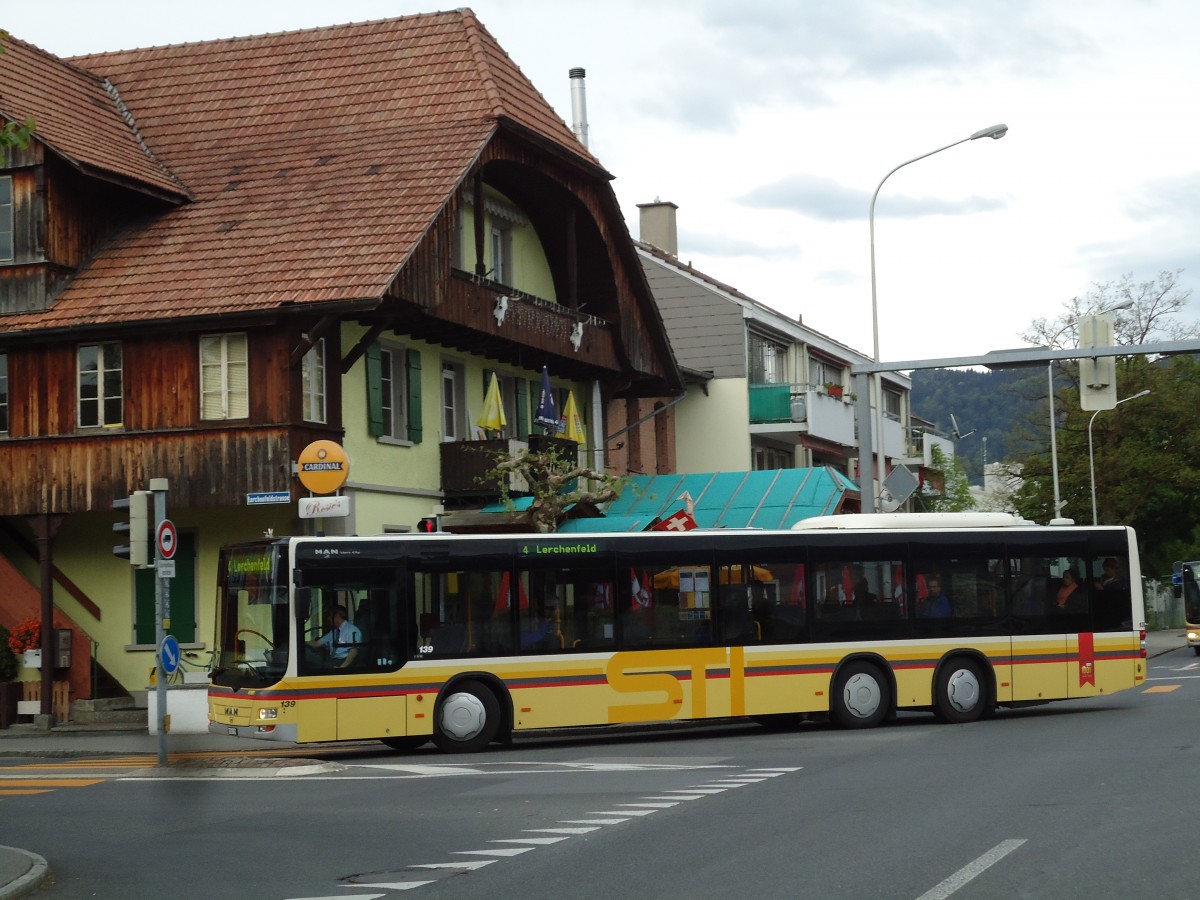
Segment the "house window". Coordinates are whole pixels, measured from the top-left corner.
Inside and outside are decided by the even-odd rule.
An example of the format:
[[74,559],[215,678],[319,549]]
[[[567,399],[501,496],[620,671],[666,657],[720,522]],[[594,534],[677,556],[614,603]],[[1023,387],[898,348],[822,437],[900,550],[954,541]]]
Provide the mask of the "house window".
[[886,414],[896,419],[901,419],[901,404],[902,400],[900,391],[891,390],[885,388],[884,393],[884,409]]
[[121,343],[111,343],[81,345],[78,349],[78,427],[117,426],[123,421],[123,372]]
[[7,359],[7,353],[0,350],[0,433],[7,434],[9,430],[9,405]]
[[0,180],[0,261],[10,261],[14,259],[14,213],[12,176],[2,176]]
[[201,396],[201,420],[217,420],[248,418],[248,362],[247,337],[245,333],[209,335],[200,337]]
[[490,274],[491,280],[508,285],[514,284],[512,254],[512,232],[510,228],[493,223],[490,229],[490,248],[492,268]]
[[306,421],[322,423],[326,422],[326,381],[325,340],[320,338],[304,356],[302,364],[303,418]]
[[421,360],[419,351],[393,345],[376,343],[369,347],[366,354],[368,417],[368,434],[384,442],[405,441],[419,444],[422,438],[421,409]]
[[442,441],[454,441],[468,438],[468,426],[466,420],[465,374],[461,365],[443,361],[442,370],[441,407]]
[[794,453],[773,447],[764,446],[753,446],[752,451],[752,468],[757,471],[785,469],[794,467]]
[[787,350],[786,346],[751,331],[748,335],[748,343],[750,378],[750,383],[781,383],[787,381],[785,369]]
[[818,386],[829,384],[842,385],[844,370],[840,365],[814,358],[810,362],[810,383]]

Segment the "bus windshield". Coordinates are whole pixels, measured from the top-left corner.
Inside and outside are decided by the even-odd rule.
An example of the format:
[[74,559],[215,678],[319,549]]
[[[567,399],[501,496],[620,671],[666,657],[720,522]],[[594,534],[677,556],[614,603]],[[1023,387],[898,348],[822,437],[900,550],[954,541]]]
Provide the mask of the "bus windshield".
[[227,687],[263,687],[277,682],[287,669],[289,644],[287,563],[284,554],[287,544],[271,541],[224,547],[221,552],[216,634],[218,638],[212,682]]

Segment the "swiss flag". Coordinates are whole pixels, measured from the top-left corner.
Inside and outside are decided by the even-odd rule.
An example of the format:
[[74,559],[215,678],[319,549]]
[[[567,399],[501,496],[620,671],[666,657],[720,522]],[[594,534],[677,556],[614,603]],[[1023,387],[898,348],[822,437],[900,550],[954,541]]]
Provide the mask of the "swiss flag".
[[668,531],[674,531],[679,532],[696,529],[698,526],[696,521],[690,513],[683,509],[681,509],[669,517],[660,521],[652,526],[651,530]]

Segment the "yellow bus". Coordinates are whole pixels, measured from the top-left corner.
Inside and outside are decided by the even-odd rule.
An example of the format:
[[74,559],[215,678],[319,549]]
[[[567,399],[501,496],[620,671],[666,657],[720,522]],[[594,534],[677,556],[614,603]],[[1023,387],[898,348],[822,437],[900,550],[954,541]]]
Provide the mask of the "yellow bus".
[[1180,562],[1175,564],[1179,581],[1177,596],[1182,596],[1183,601],[1187,644],[1192,647],[1196,655],[1200,655],[1200,582],[1200,561]]
[[[1101,695],[1141,685],[1145,677],[1144,611],[1135,535],[1125,527],[1040,527],[1006,514],[892,514],[825,517],[803,521],[790,531],[726,530],[624,534],[488,535],[411,534],[370,537],[287,537],[226,546],[221,554],[215,659],[209,698],[211,732],[297,743],[376,739],[401,750],[433,741],[444,751],[476,751],[530,729],[748,717],[777,726],[820,714],[849,729],[875,726],[904,710],[926,710],[947,722],[971,722],[998,708]],[[1104,586],[1104,564],[1115,563],[1123,577]]]

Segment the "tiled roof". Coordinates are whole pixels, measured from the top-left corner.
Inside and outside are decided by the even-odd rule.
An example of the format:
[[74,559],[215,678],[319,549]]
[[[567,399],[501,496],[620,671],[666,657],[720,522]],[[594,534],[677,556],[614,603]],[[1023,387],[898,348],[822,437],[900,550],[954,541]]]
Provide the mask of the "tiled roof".
[[33,116],[38,139],[75,165],[96,170],[109,177],[179,199],[186,197],[186,192],[138,141],[136,133],[121,116],[117,99],[101,78],[29,44],[11,38],[0,55],[0,114],[19,123]]
[[114,82],[153,154],[196,198],[145,226],[128,229],[105,247],[46,312],[3,317],[0,327],[8,331],[262,310],[288,304],[379,298],[499,126],[508,120],[602,173],[594,159],[468,9],[333,27],[101,54],[70,60],[79,69]]

